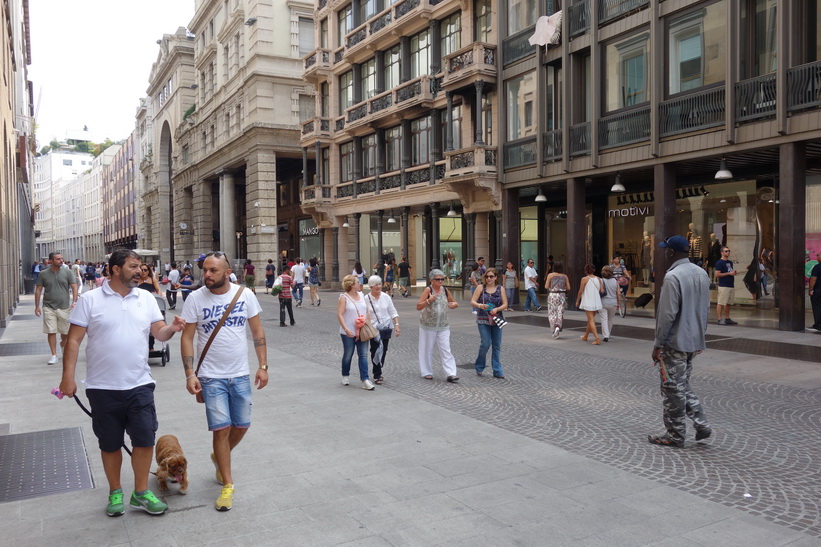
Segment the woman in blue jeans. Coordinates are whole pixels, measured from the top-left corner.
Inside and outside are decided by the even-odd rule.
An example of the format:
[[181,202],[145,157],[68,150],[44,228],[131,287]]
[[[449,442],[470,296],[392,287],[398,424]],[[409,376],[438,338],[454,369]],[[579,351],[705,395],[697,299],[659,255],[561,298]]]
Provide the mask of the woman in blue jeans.
[[349,376],[354,349],[357,353],[362,390],[374,390],[375,386],[370,380],[368,374],[368,355],[369,341],[359,341],[359,330],[366,321],[371,322],[365,298],[361,291],[362,286],[357,277],[353,275],[347,275],[343,280],[342,284],[345,292],[340,295],[338,305],[338,319],[340,326],[340,334],[343,345],[342,368],[342,385],[349,386]]
[[508,308],[508,301],[506,293],[498,283],[498,277],[495,268],[488,268],[482,277],[482,283],[475,290],[471,302],[472,306],[478,311],[476,320],[481,339],[481,343],[478,355],[474,365],[477,375],[482,376],[486,365],[487,350],[492,347],[492,363],[493,377],[504,379],[501,361],[502,329],[494,323],[494,316]]

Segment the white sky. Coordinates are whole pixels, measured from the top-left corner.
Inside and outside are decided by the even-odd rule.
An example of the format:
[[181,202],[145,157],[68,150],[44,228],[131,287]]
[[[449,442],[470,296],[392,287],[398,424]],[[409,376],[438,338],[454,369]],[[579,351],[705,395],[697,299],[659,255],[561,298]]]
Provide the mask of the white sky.
[[118,0],[34,0],[29,3],[32,58],[28,76],[33,83],[35,107],[37,114],[37,129],[38,150],[53,139],[64,140],[67,131],[77,131],[88,125],[91,140],[99,142],[109,138],[115,141],[126,138],[134,128],[136,111],[140,98],[145,97],[152,63],[157,59],[159,47],[155,42],[165,34],[173,34],[179,26],[186,27],[194,15],[194,0],[139,0],[135,3]]

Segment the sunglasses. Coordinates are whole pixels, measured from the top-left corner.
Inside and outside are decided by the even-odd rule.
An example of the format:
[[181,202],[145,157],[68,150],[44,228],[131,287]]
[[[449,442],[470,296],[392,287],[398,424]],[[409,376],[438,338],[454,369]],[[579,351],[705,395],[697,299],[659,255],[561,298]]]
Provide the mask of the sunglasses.
[[444,278],[434,278],[431,280],[436,281],[443,282],[444,280]]
[[497,276],[495,275],[487,275],[484,277],[489,278],[494,278]]

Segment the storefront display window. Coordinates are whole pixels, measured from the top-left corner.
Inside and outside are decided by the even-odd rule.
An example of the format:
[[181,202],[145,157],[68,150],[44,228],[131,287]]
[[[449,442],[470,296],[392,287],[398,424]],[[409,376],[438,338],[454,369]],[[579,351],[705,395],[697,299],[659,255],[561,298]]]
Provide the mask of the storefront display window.
[[[671,233],[685,236],[691,243],[690,260],[704,268],[714,283],[714,266],[720,255],[721,247],[725,245],[731,249],[734,266],[739,273],[735,283],[737,304],[765,303],[773,300],[773,285],[777,283],[775,272],[775,191],[773,186],[750,180],[702,186],[687,186],[677,189],[676,212],[676,227]],[[651,192],[614,196],[610,198],[607,214],[611,237],[609,242],[610,258],[616,255],[624,258],[625,264],[633,275],[635,295],[651,289],[654,280],[653,259],[658,243],[655,239],[655,203]]]
[[453,286],[460,286],[463,263],[462,234],[462,216],[456,216],[454,217],[444,217],[439,219],[439,233],[440,237],[439,250],[439,256],[441,267],[447,278],[446,284]]
[[538,206],[520,208],[520,254],[519,258],[518,271],[523,272],[528,260],[532,258],[534,260],[537,271],[541,271],[538,256]]
[[320,258],[320,244],[319,229],[312,219],[302,219],[298,221],[299,233],[299,256],[307,261],[311,258]]
[[[370,218],[370,255],[374,263],[373,266],[382,258],[384,260],[395,259],[398,263],[401,259],[401,240],[399,223],[388,223],[388,215],[383,215],[382,224],[382,249],[379,249],[378,242],[378,224],[377,215],[371,213]],[[363,263],[363,268],[367,269],[369,264]],[[365,220],[364,215],[362,220]]]
[[807,176],[806,197],[806,225],[805,248],[805,284],[808,284],[810,271],[817,263],[816,257],[821,250],[821,175]]

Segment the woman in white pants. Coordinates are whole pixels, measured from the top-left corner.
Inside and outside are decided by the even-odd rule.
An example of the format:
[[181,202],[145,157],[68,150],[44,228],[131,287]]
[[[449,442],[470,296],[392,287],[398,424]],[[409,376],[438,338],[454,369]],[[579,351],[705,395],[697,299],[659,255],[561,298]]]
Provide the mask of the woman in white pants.
[[605,265],[601,270],[603,290],[606,292],[601,297],[602,307],[598,312],[604,342],[608,342],[610,337],[617,309],[620,307],[622,295],[617,281],[611,266]]
[[438,269],[432,269],[429,275],[432,284],[424,290],[416,306],[417,310],[421,311],[418,352],[421,375],[426,379],[433,380],[432,364],[434,347],[438,346],[443,366],[448,382],[453,383],[460,381],[457,375],[456,363],[450,349],[450,332],[448,316],[448,309],[454,309],[458,307],[458,303],[443,285],[445,275],[443,271]]

